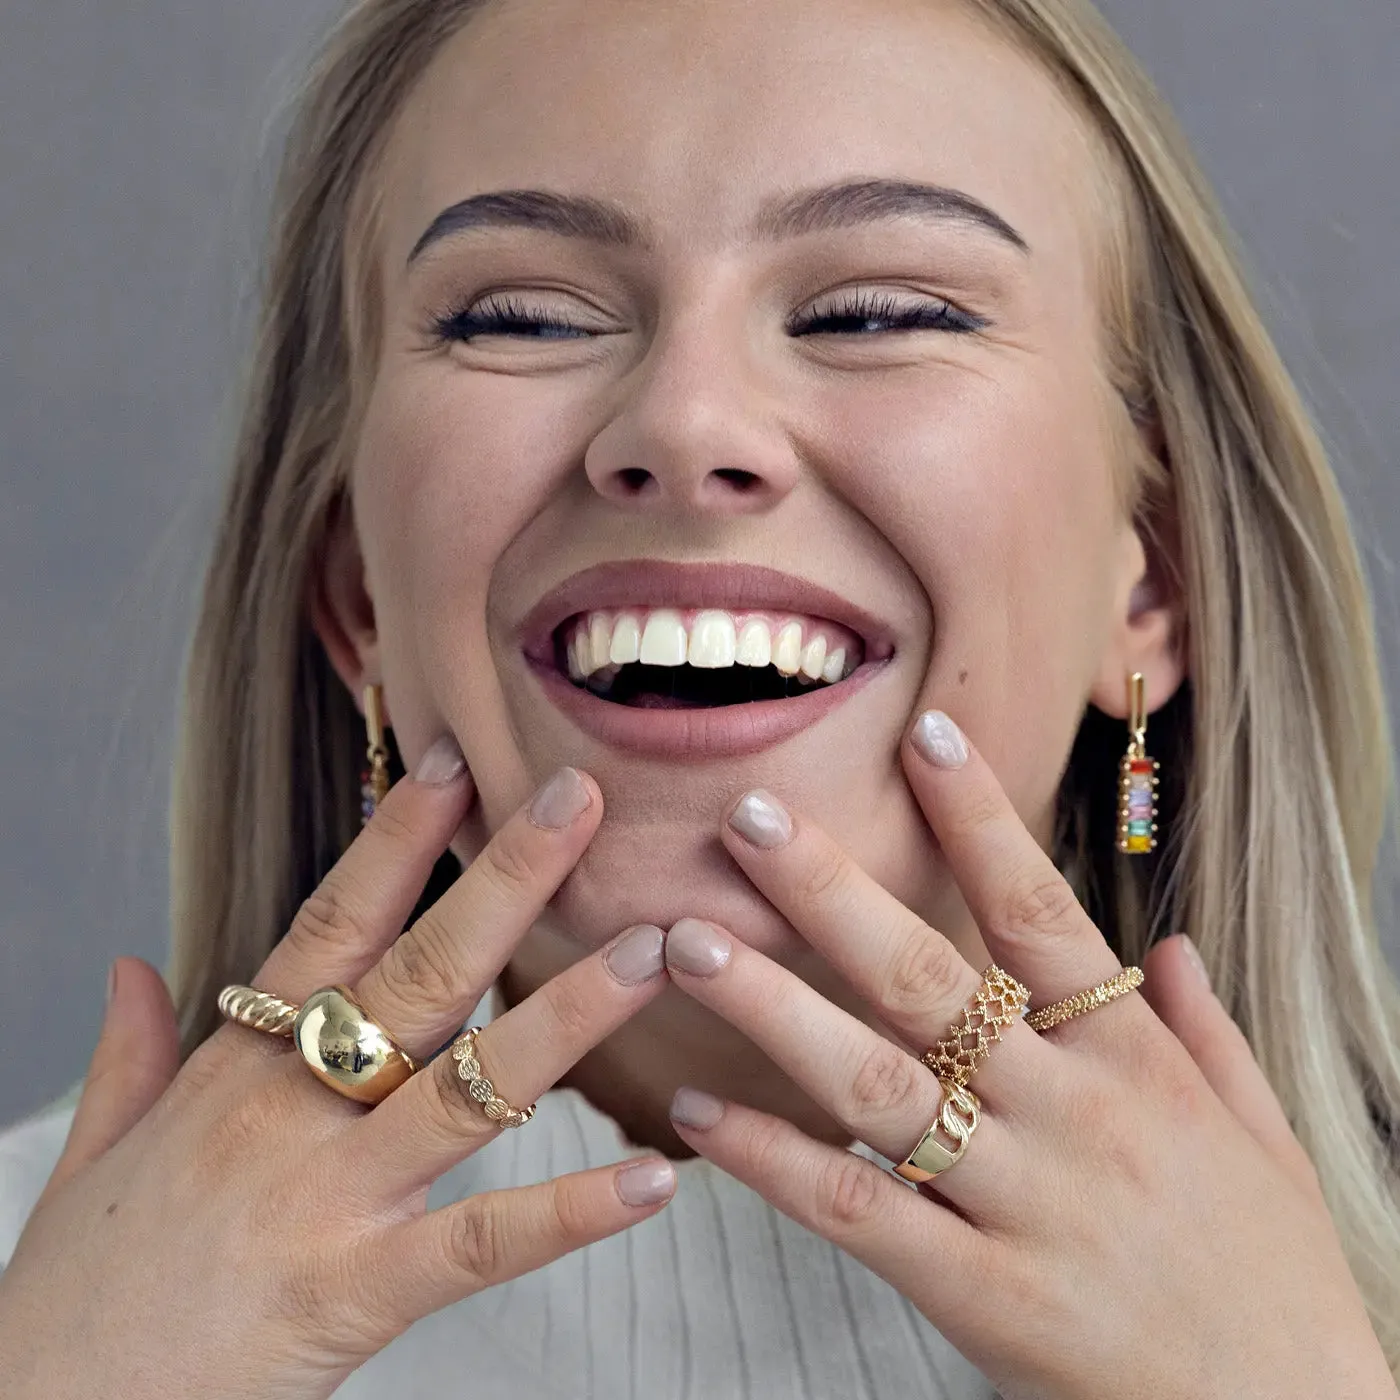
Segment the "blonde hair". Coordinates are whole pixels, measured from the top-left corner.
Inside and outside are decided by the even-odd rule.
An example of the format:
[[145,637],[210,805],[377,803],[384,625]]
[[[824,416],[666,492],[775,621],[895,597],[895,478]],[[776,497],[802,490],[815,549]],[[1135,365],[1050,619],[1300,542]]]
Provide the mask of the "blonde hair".
[[[1078,0],[967,0],[1041,62],[1083,113],[1109,158],[1120,205],[1106,298],[1107,371],[1136,421],[1155,425],[1162,452],[1139,459],[1130,497],[1144,529],[1162,541],[1188,606],[1190,681],[1151,719],[1150,746],[1163,765],[1162,846],[1156,856],[1128,861],[1114,851],[1114,789],[1123,728],[1088,710],[1063,780],[1056,856],[1124,962],[1137,962],[1155,936],[1185,928],[1196,938],[1220,996],[1245,1033],[1313,1163],[1392,1369],[1400,1375],[1400,1202],[1394,1134],[1400,1130],[1400,996],[1379,944],[1372,896],[1393,771],[1370,600],[1343,503],[1316,432],[1252,304],[1212,198],[1162,101],[1100,16]],[[347,472],[379,333],[376,173],[395,114],[440,46],[472,19],[483,0],[360,0],[331,33],[300,94],[277,185],[261,316],[232,474],[188,660],[172,819],[173,980],[186,1055],[216,1027],[219,987],[248,979],[357,828],[363,725],[307,622],[305,593],[329,519],[346,505]]]

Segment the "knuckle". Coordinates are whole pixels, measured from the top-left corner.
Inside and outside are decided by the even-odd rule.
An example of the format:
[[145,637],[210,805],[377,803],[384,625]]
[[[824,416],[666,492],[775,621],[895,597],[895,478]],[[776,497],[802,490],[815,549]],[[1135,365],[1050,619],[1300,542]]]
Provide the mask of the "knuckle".
[[810,860],[797,881],[797,896],[804,906],[840,905],[847,897],[850,878],[850,868],[844,859],[838,858]]
[[947,941],[921,927],[903,939],[893,959],[883,993],[885,1008],[896,1013],[911,1014],[928,1010],[930,1004],[944,1002],[958,987],[961,977],[960,957]]
[[542,1001],[542,1009],[545,1020],[544,1035],[546,1039],[570,1046],[591,1040],[597,1020],[595,1001],[587,995],[577,979],[563,976],[555,978],[545,986]]
[[555,1181],[549,1197],[551,1231],[558,1241],[571,1246],[594,1237],[598,1234],[596,1201],[589,1194],[582,1181],[576,1179],[560,1178]]
[[1037,878],[1015,889],[1007,898],[996,921],[996,932],[1004,938],[1030,942],[1043,942],[1047,937],[1060,936],[1075,928],[1082,917],[1082,910],[1073,891],[1064,879],[1056,874]]
[[856,1122],[883,1118],[913,1103],[928,1076],[924,1067],[892,1043],[883,1042],[866,1055],[850,1084],[849,1092],[851,1107]]
[[818,1182],[816,1196],[819,1212],[828,1232],[835,1234],[848,1234],[866,1227],[878,1219],[881,1173],[873,1164],[853,1154],[844,1154],[843,1158],[824,1167]]
[[398,938],[387,950],[381,964],[385,981],[398,996],[420,1008],[425,1005],[430,1009],[454,1005],[462,978],[455,954],[456,941],[437,915],[431,910],[422,915],[407,932]]
[[503,1264],[503,1241],[499,1210],[488,1193],[468,1198],[452,1208],[452,1214],[444,1234],[444,1247],[449,1265],[471,1284],[480,1287],[488,1286],[496,1277]]
[[482,877],[491,889],[509,903],[516,903],[534,892],[539,879],[521,834],[505,828],[486,847],[479,858]]
[[377,841],[386,843],[397,847],[417,845],[421,839],[420,833],[402,810],[399,802],[387,798],[378,804],[363,834]]
[[449,1054],[441,1054],[434,1063],[434,1091],[429,1097],[430,1107],[445,1138],[451,1142],[483,1138],[496,1129],[466,1091],[466,1085],[457,1074],[456,1063]]
[[365,942],[368,934],[355,908],[342,876],[332,871],[300,905],[289,931],[289,938],[313,949],[323,946],[342,952],[348,947]]

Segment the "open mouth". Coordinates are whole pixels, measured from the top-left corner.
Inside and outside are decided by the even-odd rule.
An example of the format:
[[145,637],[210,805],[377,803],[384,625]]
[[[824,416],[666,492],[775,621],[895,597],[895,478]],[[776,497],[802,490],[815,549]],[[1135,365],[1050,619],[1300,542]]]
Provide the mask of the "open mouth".
[[760,610],[690,609],[638,607],[580,612],[568,617],[553,633],[555,666],[576,687],[619,706],[654,710],[711,709],[798,697],[842,684],[864,661],[864,644],[857,634],[837,623],[818,617]]

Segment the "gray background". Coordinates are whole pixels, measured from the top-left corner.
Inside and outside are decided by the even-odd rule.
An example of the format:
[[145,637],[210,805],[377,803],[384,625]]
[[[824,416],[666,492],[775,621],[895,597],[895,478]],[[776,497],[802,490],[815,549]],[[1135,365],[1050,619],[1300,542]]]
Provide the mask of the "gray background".
[[[248,0],[220,7],[180,0],[36,0],[0,6],[0,336],[0,802],[0,1065],[0,1123],[45,1103],[82,1074],[98,1028],[107,963],[120,952],[165,960],[165,795],[179,662],[232,422],[231,371],[245,342],[257,239],[282,97],[337,3]],[[1400,613],[1392,559],[1400,545],[1400,279],[1394,271],[1400,244],[1400,7],[1395,0],[1274,3],[1270,0],[1110,0],[1106,8],[1176,107],[1244,240],[1267,317],[1331,444],[1359,527],[1378,604],[1396,715],[1400,715]]]

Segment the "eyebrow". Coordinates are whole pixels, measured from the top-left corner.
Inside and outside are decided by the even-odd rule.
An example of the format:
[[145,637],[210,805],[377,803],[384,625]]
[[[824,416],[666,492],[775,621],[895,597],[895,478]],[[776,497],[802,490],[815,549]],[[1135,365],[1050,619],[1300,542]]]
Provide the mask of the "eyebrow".
[[[777,197],[765,203],[752,229],[758,239],[771,242],[812,233],[904,218],[940,221],[980,227],[1025,254],[1030,247],[1019,232],[985,204],[962,191],[925,183],[882,178],[832,184]],[[432,244],[465,231],[482,228],[525,228],[617,247],[647,250],[655,245],[647,226],[618,204],[595,198],[539,189],[517,189],[474,195],[448,207],[434,219],[407,256],[409,266]]]

